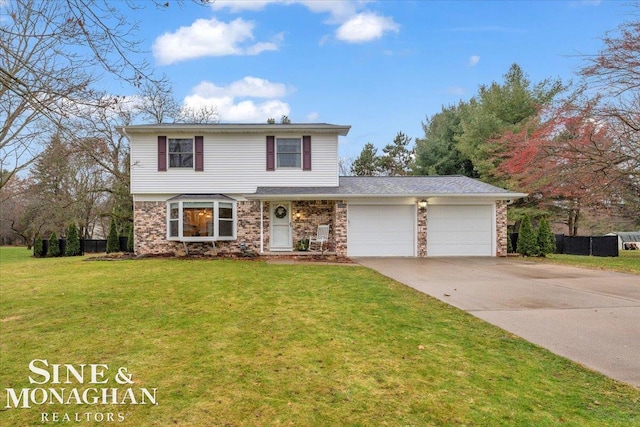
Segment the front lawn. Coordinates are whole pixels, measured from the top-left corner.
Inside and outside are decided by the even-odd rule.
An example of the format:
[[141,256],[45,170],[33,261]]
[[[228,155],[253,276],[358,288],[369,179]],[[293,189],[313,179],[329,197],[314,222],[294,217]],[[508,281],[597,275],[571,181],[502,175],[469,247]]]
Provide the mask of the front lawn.
[[549,255],[545,260],[549,262],[575,266],[580,267],[593,268],[616,271],[636,274],[640,274],[640,251],[636,250],[620,251],[619,257],[606,257],[584,256],[575,255],[555,254]]
[[[307,426],[441,426],[445,425],[512,426],[627,426],[640,424],[640,391],[583,368],[452,307],[366,269],[352,266],[303,265],[273,265],[258,261],[153,259],[121,261],[87,261],[82,258],[33,259],[23,248],[0,248],[0,368],[2,408],[7,401],[6,389],[118,387],[157,389],[157,405],[109,404],[87,405],[33,404],[31,408],[11,408],[0,411],[0,426],[40,425],[43,415],[89,416],[94,422],[55,423],[66,425],[167,426],[270,426],[284,424]],[[29,377],[44,383],[43,372],[28,370],[33,359],[46,359],[50,364],[107,364],[106,385],[81,383],[72,375],[68,384],[30,384]],[[134,384],[120,385],[114,381],[118,368],[126,368]],[[105,422],[109,413],[115,414],[115,422]],[[96,422],[96,414],[102,414],[103,422]]]

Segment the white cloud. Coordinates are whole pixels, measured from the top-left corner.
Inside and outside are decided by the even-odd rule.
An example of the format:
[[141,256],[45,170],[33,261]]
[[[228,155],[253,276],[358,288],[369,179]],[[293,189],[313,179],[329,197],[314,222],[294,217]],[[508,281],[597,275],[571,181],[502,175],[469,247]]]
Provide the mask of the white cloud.
[[463,95],[467,92],[466,91],[463,87],[455,86],[451,86],[453,87],[448,87],[445,92],[448,94],[453,95]]
[[[330,13],[332,20],[342,22],[356,13],[356,8],[354,2],[341,0],[342,1],[294,0],[217,0],[211,5],[214,10],[219,10],[226,9],[233,13],[237,13],[245,11],[256,11],[263,10],[266,6],[274,4],[288,6],[288,5],[301,4],[308,8],[312,13]],[[362,1],[358,3],[364,4],[367,1]]]
[[[209,106],[216,107],[220,114],[221,120],[227,122],[255,122],[260,123],[265,122],[269,117],[276,118],[290,114],[290,108],[287,103],[277,98],[285,97],[288,91],[285,84],[275,83],[255,77],[247,76],[226,86],[219,86],[207,81],[203,81],[192,89],[193,94],[188,96],[184,100],[184,105],[192,107]],[[262,98],[262,101],[250,98]]]
[[[399,26],[392,18],[381,16],[373,12],[362,9],[370,0],[349,1],[291,0],[241,0],[218,0],[211,5],[214,10],[226,9],[234,13],[250,10],[257,11],[274,4],[287,6],[297,4],[303,5],[313,13],[328,13],[330,17],[325,23],[340,26],[336,31],[335,37],[339,40],[351,43],[361,43],[370,41],[380,38],[389,31],[399,32]],[[319,42],[321,46],[328,40],[325,35]]]
[[469,57],[468,62],[468,66],[472,67],[478,64],[480,60],[480,56],[474,55],[473,55]]
[[307,114],[306,119],[308,122],[313,123],[317,122],[320,116],[319,113],[315,112],[310,112],[312,113]]
[[390,18],[385,17],[369,12],[365,12],[356,15],[340,26],[336,32],[336,37],[340,40],[352,43],[359,43],[371,41],[382,37],[385,32],[393,31],[398,32],[400,27]]
[[218,97],[222,96],[239,97],[279,98],[285,96],[287,92],[286,86],[281,83],[272,83],[267,80],[251,76],[247,76],[242,79],[233,82],[227,86],[218,86],[213,83],[206,81],[201,82],[193,89],[195,93],[208,97]]
[[207,56],[244,55],[254,55],[267,50],[278,50],[277,44],[272,42],[261,42],[247,46],[243,43],[252,41],[254,24],[239,18],[229,23],[219,21],[214,18],[209,19],[197,19],[190,27],[180,27],[175,33],[166,33],[157,38],[153,46],[153,54],[159,64],[166,65],[190,59]]

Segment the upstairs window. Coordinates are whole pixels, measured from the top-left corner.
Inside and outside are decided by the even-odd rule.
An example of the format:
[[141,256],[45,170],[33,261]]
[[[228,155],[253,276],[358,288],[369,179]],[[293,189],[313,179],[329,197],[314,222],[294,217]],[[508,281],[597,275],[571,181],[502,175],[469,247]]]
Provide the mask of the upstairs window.
[[193,147],[194,149],[193,139],[179,138],[169,138],[168,141],[169,168],[193,168]]
[[301,142],[301,138],[278,138],[276,141],[276,157],[277,161],[276,163],[278,168],[301,168],[301,159],[302,155]]

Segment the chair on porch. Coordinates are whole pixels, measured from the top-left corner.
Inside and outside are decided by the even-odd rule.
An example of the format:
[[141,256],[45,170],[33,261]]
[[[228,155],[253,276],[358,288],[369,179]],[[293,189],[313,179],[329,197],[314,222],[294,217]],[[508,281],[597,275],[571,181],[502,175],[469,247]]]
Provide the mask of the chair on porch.
[[318,225],[317,233],[315,237],[311,236],[309,238],[309,250],[312,251],[312,244],[319,245],[320,250],[322,253],[324,244],[328,242],[329,232],[329,225]]

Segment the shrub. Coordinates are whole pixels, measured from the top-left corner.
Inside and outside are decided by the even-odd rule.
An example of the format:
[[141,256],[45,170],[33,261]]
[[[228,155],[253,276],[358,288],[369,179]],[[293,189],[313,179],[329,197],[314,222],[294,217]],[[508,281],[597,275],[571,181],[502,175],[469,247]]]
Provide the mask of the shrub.
[[107,247],[106,249],[107,253],[119,252],[120,250],[119,236],[116,223],[115,218],[112,218],[110,226],[110,229],[107,240]]
[[58,238],[55,232],[52,232],[49,239],[49,245],[47,255],[51,257],[56,257],[60,256],[60,247]]
[[133,253],[134,251],[134,231],[133,224],[129,225],[129,229],[127,241],[127,252],[129,252]]
[[538,255],[539,251],[536,234],[533,229],[529,216],[525,214],[520,225],[518,240],[517,245],[517,252],[524,256],[534,256]]
[[69,226],[67,230],[66,237],[66,241],[65,256],[76,256],[81,255],[80,239],[79,238],[78,229],[74,221]]
[[41,238],[37,237],[34,244],[34,256],[37,257],[41,257],[45,256],[44,251],[43,242]]
[[546,256],[547,254],[554,253],[556,249],[555,235],[551,231],[548,220],[545,218],[543,218],[539,225],[537,237],[537,242],[539,249],[539,256]]

